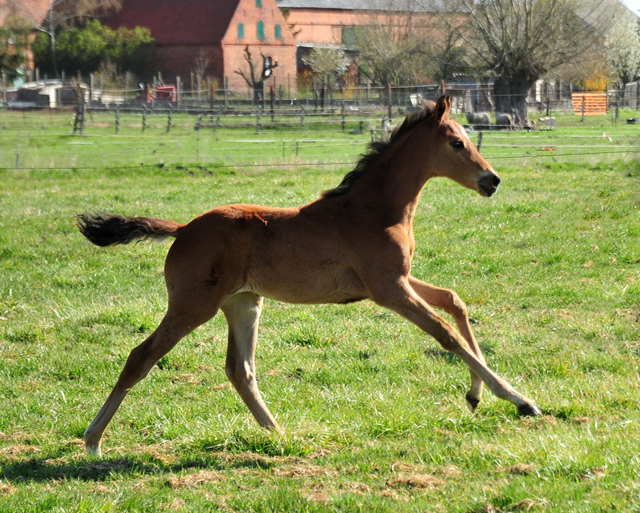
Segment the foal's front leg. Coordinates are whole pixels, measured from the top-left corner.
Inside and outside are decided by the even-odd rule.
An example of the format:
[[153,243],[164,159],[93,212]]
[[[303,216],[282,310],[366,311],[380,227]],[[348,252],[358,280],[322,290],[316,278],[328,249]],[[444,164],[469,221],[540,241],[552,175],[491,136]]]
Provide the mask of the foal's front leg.
[[533,401],[516,391],[511,385],[491,371],[486,365],[470,348],[466,340],[446,321],[435,312],[415,291],[409,283],[409,278],[401,277],[392,285],[388,282],[386,287],[378,287],[373,294],[374,301],[395,311],[415,324],[438,341],[444,349],[452,352],[458,356],[467,364],[471,371],[481,379],[497,397],[508,401],[514,404],[522,415],[541,415],[540,411]]
[[[468,342],[470,348],[477,357],[480,362],[485,363],[484,357],[471,328],[466,306],[464,303],[454,291],[434,286],[426,283],[409,275],[409,284],[418,295],[428,304],[442,309],[453,317],[463,338]],[[466,396],[466,403],[471,412],[475,411],[482,395],[483,383],[481,379],[471,370],[471,387]]]

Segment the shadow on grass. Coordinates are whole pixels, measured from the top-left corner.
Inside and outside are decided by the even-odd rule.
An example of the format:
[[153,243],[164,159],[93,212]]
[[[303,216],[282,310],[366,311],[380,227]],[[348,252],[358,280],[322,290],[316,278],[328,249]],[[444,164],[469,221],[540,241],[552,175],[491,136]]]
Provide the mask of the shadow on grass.
[[266,470],[275,466],[283,460],[307,455],[310,449],[299,441],[284,439],[274,439],[268,435],[250,436],[242,436],[237,434],[223,439],[209,439],[202,442],[191,457],[169,463],[149,454],[97,459],[89,456],[76,459],[67,458],[57,453],[42,454],[28,459],[6,462],[0,468],[0,477],[9,481],[23,481],[42,482],[64,479],[68,480],[101,481],[115,477],[154,475],[158,476],[183,472],[190,469],[221,470],[227,468],[251,468],[259,470]]
[[68,480],[101,481],[117,476],[134,476],[171,474],[190,469],[204,469],[217,470],[221,468],[219,458],[202,458],[190,459],[168,465],[156,460],[145,457],[132,457],[108,459],[98,459],[87,457],[87,459],[70,462],[50,459],[46,457],[43,457],[5,464],[0,470],[0,476],[9,481],[18,482],[22,481],[43,482],[64,479]]

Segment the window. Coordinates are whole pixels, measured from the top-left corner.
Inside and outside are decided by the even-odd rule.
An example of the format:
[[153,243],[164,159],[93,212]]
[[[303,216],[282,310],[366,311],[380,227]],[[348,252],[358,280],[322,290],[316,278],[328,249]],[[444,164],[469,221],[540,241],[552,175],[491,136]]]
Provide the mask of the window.
[[238,23],[238,39],[243,39],[244,37],[244,26],[241,22],[239,25]]
[[356,27],[352,26],[345,26],[342,30],[342,45],[345,47],[356,47]]
[[257,35],[258,39],[262,40],[265,39],[264,30],[264,23],[262,22],[258,22],[257,25]]
[[275,38],[278,39],[282,39],[281,28],[282,27],[278,24],[276,24],[275,27]]
[[256,7],[262,7],[262,0],[256,0]]

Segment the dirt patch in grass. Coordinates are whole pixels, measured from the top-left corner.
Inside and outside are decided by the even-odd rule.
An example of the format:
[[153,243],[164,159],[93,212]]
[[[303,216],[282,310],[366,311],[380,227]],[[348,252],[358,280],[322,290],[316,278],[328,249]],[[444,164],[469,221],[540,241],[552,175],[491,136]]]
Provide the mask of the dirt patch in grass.
[[182,487],[193,487],[208,483],[215,483],[226,479],[226,477],[215,471],[202,470],[202,471],[180,477],[174,477],[167,480],[167,483],[171,488],[176,489]]
[[193,374],[189,373],[185,373],[177,377],[172,380],[173,383],[185,383],[195,385],[202,384],[205,380]]
[[528,499],[524,499],[509,506],[509,510],[516,511],[529,511],[538,509],[543,508],[549,503],[545,500]]
[[146,448],[143,452],[147,455],[154,460],[159,462],[167,466],[168,466],[176,462],[177,458],[173,455],[164,453],[156,449],[152,448]]
[[388,498],[394,501],[399,502],[408,502],[409,499],[407,495],[398,492],[398,490],[388,488],[384,490],[378,494],[382,497]]
[[431,489],[446,485],[444,481],[430,474],[412,474],[389,481],[388,485],[395,488]]
[[405,462],[399,461],[394,461],[391,466],[391,471],[394,473],[418,473],[419,471],[424,470],[423,466]]
[[557,425],[557,420],[554,416],[550,415],[544,415],[537,417],[527,417],[520,420],[520,423],[525,427],[529,429],[542,429],[548,427],[552,427]]
[[40,452],[40,449],[34,446],[28,445],[16,444],[4,448],[0,450],[0,456],[5,456],[9,460],[14,460],[18,456],[22,454],[29,453],[33,453]]
[[507,467],[501,467],[497,469],[497,472],[508,473],[514,475],[529,475],[536,472],[537,468],[535,465],[522,463],[518,463]]
[[17,442],[21,442],[30,439],[31,435],[28,434],[21,431],[15,431],[10,434],[6,434],[0,431],[0,440],[5,440]]
[[586,472],[580,475],[580,480],[585,481],[595,479],[601,479],[606,477],[607,473],[606,468],[600,467],[595,467],[590,469]]
[[14,487],[9,484],[1,483],[0,484],[0,495],[9,495],[13,494],[16,490]]
[[314,493],[303,496],[307,499],[305,500],[318,504],[326,504],[330,502],[330,498],[328,495],[321,493]]
[[337,471],[333,468],[328,466],[307,465],[295,465],[282,468],[273,468],[272,473],[277,476],[296,478],[323,476],[330,477],[334,477],[337,475]]
[[454,465],[450,465],[437,470],[437,473],[450,478],[458,477],[462,475],[462,471],[456,466]]

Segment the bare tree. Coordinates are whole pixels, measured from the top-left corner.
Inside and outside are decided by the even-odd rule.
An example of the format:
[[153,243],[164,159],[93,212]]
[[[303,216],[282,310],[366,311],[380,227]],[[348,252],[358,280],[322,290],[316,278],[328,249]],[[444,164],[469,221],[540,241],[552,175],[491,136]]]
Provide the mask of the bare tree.
[[38,30],[49,35],[52,55],[54,72],[56,76],[59,76],[57,67],[56,56],[56,36],[59,31],[71,28],[77,24],[88,19],[99,17],[113,10],[118,10],[121,6],[122,0],[49,0],[49,10],[42,23],[35,27]]
[[197,52],[194,63],[193,72],[195,79],[195,84],[198,98],[200,98],[200,93],[205,74],[207,70],[210,63],[209,54],[203,49],[201,49]]
[[526,100],[528,90],[541,76],[563,64],[581,57],[601,41],[611,20],[623,9],[618,2],[607,0],[589,0],[581,2],[574,0],[460,0],[469,14],[469,26],[459,31],[459,36],[471,50],[476,69],[481,72],[489,73],[495,77],[494,92],[496,110],[503,113],[515,113],[520,125],[528,123]]
[[303,62],[312,68],[313,74],[320,79],[321,89],[321,107],[324,109],[327,87],[329,87],[335,72],[341,74],[346,71],[349,61],[341,47],[333,45],[328,45],[324,47],[314,47],[309,54],[309,55],[303,58]]
[[252,56],[247,45],[244,52],[244,56],[249,66],[249,71],[248,75],[244,70],[239,69],[234,72],[242,77],[250,87],[252,89],[254,101],[261,101],[264,87],[264,81],[271,76],[273,69],[278,66],[277,60],[272,60],[271,57],[261,54],[263,61],[262,69],[256,71],[256,66],[252,60]]
[[420,17],[416,16],[413,5],[403,8],[390,4],[385,10],[368,13],[355,33],[356,45],[360,51],[361,63],[361,70],[386,89],[390,85],[403,85],[415,82],[429,72],[425,59],[425,37]]

